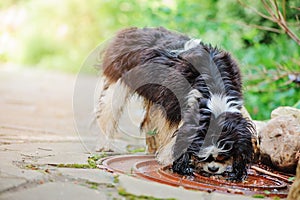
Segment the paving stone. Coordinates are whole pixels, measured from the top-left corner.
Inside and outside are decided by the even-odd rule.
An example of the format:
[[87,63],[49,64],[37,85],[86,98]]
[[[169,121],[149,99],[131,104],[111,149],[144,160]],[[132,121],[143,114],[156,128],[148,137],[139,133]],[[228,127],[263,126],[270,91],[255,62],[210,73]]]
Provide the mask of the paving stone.
[[[72,96],[75,76],[61,73],[48,72],[46,71],[21,68],[10,66],[5,67],[1,65],[0,68],[0,106],[1,110],[0,119],[0,129],[2,134],[6,129],[1,128],[9,127],[12,129],[17,129],[20,127],[43,130],[45,134],[49,130],[65,135],[69,135],[70,133],[74,133],[72,105]],[[29,132],[29,134],[33,134],[34,132]]]
[[197,200],[201,199],[206,200],[221,200],[219,199],[226,200],[253,200],[254,198],[246,196],[227,194],[223,194],[215,192],[211,193],[204,192],[191,190],[187,190],[181,187],[175,187],[167,185],[135,178],[125,175],[121,175],[119,178],[119,183],[120,187],[124,188],[126,192],[139,196],[142,195],[150,196],[163,199],[170,198],[174,198],[180,200]]
[[60,200],[73,199],[80,200],[95,199],[104,200],[109,199],[106,194],[97,190],[91,189],[87,187],[68,182],[64,183],[58,182],[60,183],[47,183],[39,185],[36,187],[26,189],[18,191],[11,193],[2,194],[0,197],[1,200],[56,200]]
[[77,179],[84,179],[90,181],[88,182],[93,182],[101,184],[112,184],[114,180],[114,176],[110,173],[97,169],[73,169],[63,168],[59,168],[57,171],[61,173],[62,175],[70,177]]
[[[17,161],[25,160],[23,161],[28,162],[39,164],[44,164],[55,163],[53,164],[62,163],[86,163],[89,155],[85,150],[80,142],[62,142],[64,143],[58,142],[60,143],[33,143],[27,144],[29,143],[18,144],[4,145],[0,147],[0,151],[5,153],[14,152],[14,156],[12,156],[10,160]],[[5,156],[2,157],[10,157],[9,155]]]
[[8,189],[17,187],[22,184],[26,183],[26,179],[24,178],[12,177],[8,175],[3,175],[5,174],[0,173],[0,192],[2,192],[8,190]]
[[0,165],[0,192],[6,190],[10,188],[16,187],[21,184],[22,184],[27,181],[33,180],[37,180],[42,178],[43,174],[42,175],[39,171],[33,170],[28,170],[21,168],[16,165],[18,164],[13,162],[18,159],[21,163],[22,159],[19,153],[14,151],[5,151],[7,152],[0,151],[0,156],[1,160]]
[[18,144],[4,145],[0,146],[0,149],[3,150],[17,151],[28,152],[41,153],[45,155],[46,154],[51,154],[51,152],[69,152],[84,153],[85,149],[84,148],[79,140],[70,142],[66,141],[62,141],[56,142],[58,141],[50,142],[46,142],[48,141],[42,142],[33,142],[29,144],[27,143]]

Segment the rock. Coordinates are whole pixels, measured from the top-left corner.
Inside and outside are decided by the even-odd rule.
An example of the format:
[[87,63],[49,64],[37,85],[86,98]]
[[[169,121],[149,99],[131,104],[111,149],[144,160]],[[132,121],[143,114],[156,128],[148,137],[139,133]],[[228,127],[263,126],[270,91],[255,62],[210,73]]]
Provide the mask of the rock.
[[261,157],[261,162],[270,166],[280,171],[291,173],[295,173],[297,165],[299,158],[298,156],[300,151],[300,110],[288,107],[280,107],[272,112],[272,118],[261,130],[261,135],[260,133],[261,141],[260,147]]
[[300,122],[300,110],[296,108],[286,106],[284,107],[279,107],[272,111],[271,115],[271,119],[273,119],[279,116],[292,116],[299,120],[299,124]]
[[255,123],[256,130],[259,136],[261,135],[261,130],[267,125],[267,121],[263,121],[253,120],[254,125]]
[[297,173],[296,178],[293,184],[294,185],[292,185],[287,198],[289,200],[300,200],[300,159],[298,162]]

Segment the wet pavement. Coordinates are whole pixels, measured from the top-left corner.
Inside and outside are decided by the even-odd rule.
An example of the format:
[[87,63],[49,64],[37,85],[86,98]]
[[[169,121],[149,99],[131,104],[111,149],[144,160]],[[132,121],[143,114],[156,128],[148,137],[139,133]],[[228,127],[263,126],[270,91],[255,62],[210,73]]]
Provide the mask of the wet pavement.
[[[208,193],[183,189],[182,187],[174,187],[132,177],[126,175],[122,175],[116,178],[114,174],[99,169],[85,168],[89,166],[88,158],[96,146],[100,147],[98,141],[104,141],[102,136],[94,131],[78,134],[73,109],[73,93],[76,81],[76,76],[72,75],[26,68],[20,68],[13,66],[0,66],[0,188],[0,199],[22,199],[26,200],[41,199],[122,199],[129,198],[127,192],[136,195],[151,196],[164,199],[168,198],[181,199],[253,199],[249,197],[236,195],[213,193]],[[121,149],[131,142],[122,140],[117,146]],[[93,84],[96,81],[91,81],[94,77],[85,79]],[[144,142],[138,140],[139,145]],[[122,196],[118,193],[123,190]]]

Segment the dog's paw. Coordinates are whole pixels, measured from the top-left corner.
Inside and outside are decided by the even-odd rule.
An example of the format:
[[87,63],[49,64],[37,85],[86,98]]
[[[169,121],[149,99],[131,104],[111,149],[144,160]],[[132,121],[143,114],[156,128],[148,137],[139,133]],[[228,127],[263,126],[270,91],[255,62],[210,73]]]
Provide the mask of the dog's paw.
[[192,175],[194,171],[193,167],[194,166],[190,165],[190,157],[187,153],[183,154],[183,155],[173,162],[172,168],[173,172],[183,175]]
[[190,167],[188,167],[184,169],[183,172],[184,175],[192,175],[194,171],[194,169]]
[[172,168],[173,172],[177,173],[181,175],[186,175],[190,176],[188,175],[193,175],[194,169],[191,167],[187,167],[183,168],[185,167],[179,167],[178,169],[178,166],[175,166],[175,168],[173,164]]
[[229,174],[228,172],[228,177],[226,179],[227,181],[236,182],[243,182],[241,181],[245,180],[246,176],[242,176],[235,174],[237,173],[230,172]]

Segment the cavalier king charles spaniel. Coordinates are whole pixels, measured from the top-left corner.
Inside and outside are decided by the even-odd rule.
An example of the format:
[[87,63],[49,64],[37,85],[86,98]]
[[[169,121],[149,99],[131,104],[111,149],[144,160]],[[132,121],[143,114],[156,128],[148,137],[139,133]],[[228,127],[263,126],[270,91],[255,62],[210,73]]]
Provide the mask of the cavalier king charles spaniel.
[[250,119],[242,114],[243,103],[242,86],[240,71],[238,65],[228,52],[204,43],[197,39],[193,39],[182,34],[160,28],[128,28],[117,33],[103,50],[101,67],[103,72],[104,82],[103,90],[99,99],[98,121],[102,130],[105,134],[112,135],[118,127],[118,122],[124,107],[130,98],[135,94],[142,98],[144,107],[145,113],[140,125],[141,132],[147,135],[148,152],[155,153],[158,162],[164,165],[172,165],[173,172],[185,175],[202,172],[212,175],[228,174],[231,180],[241,181],[246,177],[248,165],[252,161],[254,154],[252,139],[256,133],[254,126]]

